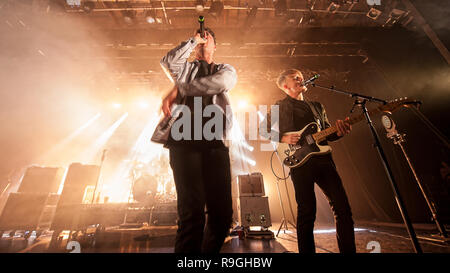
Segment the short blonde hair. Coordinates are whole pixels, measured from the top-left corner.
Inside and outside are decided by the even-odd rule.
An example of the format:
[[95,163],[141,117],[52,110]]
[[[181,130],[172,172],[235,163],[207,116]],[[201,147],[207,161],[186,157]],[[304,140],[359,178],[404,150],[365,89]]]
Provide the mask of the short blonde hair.
[[278,87],[279,88],[283,90],[284,90],[283,86],[286,80],[286,76],[294,74],[299,73],[302,75],[303,75],[300,70],[294,69],[290,69],[283,71],[278,77],[276,83]]

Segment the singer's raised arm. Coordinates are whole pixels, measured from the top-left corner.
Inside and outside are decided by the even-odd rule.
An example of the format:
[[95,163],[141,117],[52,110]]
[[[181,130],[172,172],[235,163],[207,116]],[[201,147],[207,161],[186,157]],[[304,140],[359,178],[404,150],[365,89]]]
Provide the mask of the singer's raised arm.
[[179,91],[182,96],[192,96],[213,95],[229,91],[236,85],[237,81],[237,76],[236,71],[231,65],[225,64],[221,64],[218,71],[212,75],[195,79],[189,82],[177,82],[178,87]]
[[196,39],[193,37],[188,40],[183,42],[178,46],[169,51],[166,56],[161,59],[160,63],[163,69],[174,82],[177,82],[181,77],[182,73],[186,67],[187,61],[192,51],[196,47],[197,43]]

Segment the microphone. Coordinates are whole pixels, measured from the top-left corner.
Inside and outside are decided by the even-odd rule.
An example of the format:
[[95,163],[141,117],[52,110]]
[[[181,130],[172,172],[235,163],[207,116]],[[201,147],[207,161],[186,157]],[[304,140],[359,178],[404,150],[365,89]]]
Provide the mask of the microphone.
[[204,27],[204,23],[205,19],[204,16],[199,16],[198,21],[200,25],[200,34],[201,38],[205,38],[205,36],[204,31],[205,33]]
[[314,76],[307,80],[302,82],[303,87],[304,86],[308,86],[307,85],[312,83],[317,79],[318,79],[320,75],[319,74],[315,74]]

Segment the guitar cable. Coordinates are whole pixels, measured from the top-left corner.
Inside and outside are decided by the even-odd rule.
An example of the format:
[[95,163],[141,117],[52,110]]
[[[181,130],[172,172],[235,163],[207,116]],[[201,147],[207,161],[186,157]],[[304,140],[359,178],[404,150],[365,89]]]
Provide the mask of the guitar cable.
[[275,172],[274,168],[273,167],[273,157],[276,152],[277,151],[273,151],[271,156],[270,161],[271,170],[273,174],[277,179],[282,180],[287,180],[290,176],[290,172],[289,172],[287,177],[285,174],[284,166],[282,163],[283,174],[285,177],[283,178],[279,177]]
[[[276,150],[275,149],[272,153],[270,160],[271,169],[273,174],[277,179],[279,181],[277,182],[278,184],[280,180],[282,180],[286,183],[284,183],[286,191],[286,196],[287,194],[289,208],[293,219],[296,224],[297,220],[293,210],[290,196],[286,181],[290,176],[290,172],[289,170],[288,176],[286,176],[284,166],[280,160],[280,162],[282,167],[284,178],[278,177],[273,168],[273,156],[276,152]],[[296,225],[292,225],[296,228],[297,228]]]

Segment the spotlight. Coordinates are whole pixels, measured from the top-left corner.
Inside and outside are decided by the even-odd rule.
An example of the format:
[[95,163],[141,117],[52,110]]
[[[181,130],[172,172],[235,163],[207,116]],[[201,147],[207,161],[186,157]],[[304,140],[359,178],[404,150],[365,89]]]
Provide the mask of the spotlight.
[[125,23],[129,25],[133,24],[134,22],[135,16],[135,12],[133,11],[123,11],[123,18]]
[[251,166],[255,166],[256,164],[257,163],[253,160],[249,159],[247,161]]
[[152,24],[156,22],[156,14],[155,10],[150,10],[145,13],[145,18],[147,22],[147,23]]
[[149,107],[147,106],[149,106],[147,102],[143,101],[139,101],[141,102],[138,102],[138,104],[141,109],[145,109]]
[[287,14],[287,1],[285,0],[273,0],[275,11],[275,15],[278,16],[282,16]]
[[379,10],[372,7],[368,12],[368,13],[365,15],[369,18],[373,20],[375,20],[380,16],[382,12]]
[[117,109],[121,108],[122,105],[119,103],[113,103],[112,106]]
[[93,2],[84,2],[82,8],[85,13],[90,13],[95,7],[95,3]]
[[340,6],[340,5],[333,2],[328,6],[327,11],[330,13],[336,13]]
[[397,21],[401,19],[401,18],[405,16],[406,12],[402,10],[397,9],[393,9],[389,15],[392,19]]
[[66,0],[66,4],[72,7],[75,6],[80,7],[81,5],[81,0]]
[[239,100],[238,104],[238,108],[241,109],[243,109],[247,107],[248,106],[248,102],[245,100]]
[[254,150],[254,147],[248,144],[248,143],[244,141],[243,140],[240,144],[246,149],[251,152],[255,151]]
[[407,19],[409,15],[410,12],[409,11],[407,12],[402,10],[396,9],[394,9],[390,12],[389,17],[385,23],[384,22],[383,27],[391,27],[399,23],[401,23],[405,26],[407,24],[411,21]]
[[204,10],[204,1],[202,0],[197,0],[195,4],[195,5],[197,12],[203,12]]
[[219,17],[221,14],[224,8],[224,4],[223,3],[221,0],[217,0],[215,1],[213,0],[213,2],[211,4],[209,11],[210,14],[216,17]]
[[258,8],[257,6],[253,6],[248,12],[248,18],[252,20],[255,20],[253,19],[257,16],[256,15]]
[[242,155],[237,155],[241,158],[240,159],[244,161],[252,166],[255,166],[256,165],[256,161],[247,157],[247,156],[240,154]]

